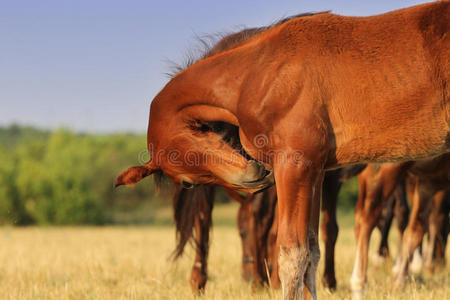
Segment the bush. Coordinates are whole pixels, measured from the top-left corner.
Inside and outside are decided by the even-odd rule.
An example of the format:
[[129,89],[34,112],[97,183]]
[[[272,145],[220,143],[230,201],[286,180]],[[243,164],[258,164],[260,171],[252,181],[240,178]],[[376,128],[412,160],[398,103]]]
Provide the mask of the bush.
[[155,205],[163,200],[155,196],[153,182],[148,180],[132,189],[113,189],[114,178],[122,169],[139,163],[138,155],[146,145],[144,135],[81,135],[62,129],[52,133],[39,132],[35,129],[14,126],[0,131],[0,223],[7,224],[102,224],[114,222],[112,217],[115,210],[132,207],[135,209],[149,201]]

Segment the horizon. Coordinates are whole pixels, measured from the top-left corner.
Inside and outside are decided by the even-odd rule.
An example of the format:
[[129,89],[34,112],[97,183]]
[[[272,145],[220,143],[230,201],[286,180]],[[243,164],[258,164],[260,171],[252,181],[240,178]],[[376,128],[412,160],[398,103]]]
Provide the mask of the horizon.
[[152,3],[142,0],[125,2],[100,0],[93,3],[89,1],[63,2],[55,0],[23,1],[2,1],[0,8],[0,46],[2,67],[0,71],[0,126],[4,127],[15,124],[49,130],[64,128],[80,133],[95,134],[124,133],[144,134],[147,130],[149,107],[152,99],[169,80],[165,73],[171,68],[166,61],[182,62],[185,55],[195,44],[194,36],[222,32],[231,32],[243,27],[258,27],[267,25],[284,17],[310,11],[315,12],[330,10],[335,14],[358,16],[374,15],[430,1],[393,1],[383,0],[376,3],[363,3],[353,0],[340,2],[331,0],[305,1],[288,0],[275,3],[268,1],[251,1],[243,2],[235,0],[224,3],[214,3],[202,0],[190,3],[174,0],[163,3]]

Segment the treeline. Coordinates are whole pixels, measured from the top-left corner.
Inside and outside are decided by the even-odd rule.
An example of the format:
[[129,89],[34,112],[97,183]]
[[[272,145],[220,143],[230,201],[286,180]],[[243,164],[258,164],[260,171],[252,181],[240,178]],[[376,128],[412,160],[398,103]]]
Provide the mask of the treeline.
[[139,163],[139,154],[145,153],[146,138],[142,135],[123,134],[105,135],[94,135],[78,134],[62,129],[52,132],[27,127],[11,126],[0,130],[0,224],[102,224],[120,221],[120,216],[128,211],[146,207],[150,213],[141,216],[151,217],[151,208],[163,203],[162,195],[156,195],[152,180],[146,180],[131,189],[127,188],[112,189],[115,177],[122,169]]
[[[0,129],[0,224],[26,225],[31,224],[55,224],[62,225],[85,224],[138,223],[150,223],[156,218],[157,208],[171,204],[169,193],[156,193],[152,179],[145,179],[133,188],[113,188],[114,179],[121,170],[140,163],[146,159],[146,139],[145,135],[121,134],[98,135],[88,134],[78,134],[68,130],[62,129],[51,132],[34,128],[15,125]],[[345,209],[353,205],[356,192],[356,182],[352,181],[342,189],[339,206]],[[224,201],[225,197],[221,192],[218,201]]]

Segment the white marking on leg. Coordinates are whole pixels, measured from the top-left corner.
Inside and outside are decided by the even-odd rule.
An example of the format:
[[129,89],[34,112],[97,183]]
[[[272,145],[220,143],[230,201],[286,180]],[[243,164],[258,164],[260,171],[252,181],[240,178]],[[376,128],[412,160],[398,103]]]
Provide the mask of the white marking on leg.
[[421,254],[420,253],[419,248],[416,248],[414,252],[412,261],[410,264],[409,270],[413,273],[415,274],[419,274],[421,272],[423,265],[423,259]]
[[371,256],[373,265],[378,266],[380,266],[384,264],[387,258],[386,257],[381,255],[377,252]]
[[361,274],[361,256],[359,248],[359,246],[356,254],[354,266],[351,278],[350,279],[350,284],[352,292],[352,299],[356,300],[359,299],[363,299],[364,297],[365,282],[363,274]]
[[392,273],[395,275],[397,275],[400,270],[401,258],[401,254],[399,253],[396,258],[396,259],[392,268]]
[[309,264],[307,250],[303,247],[286,247],[280,246],[279,259],[279,275],[282,285],[282,291],[284,299],[303,299],[303,281],[307,266]]

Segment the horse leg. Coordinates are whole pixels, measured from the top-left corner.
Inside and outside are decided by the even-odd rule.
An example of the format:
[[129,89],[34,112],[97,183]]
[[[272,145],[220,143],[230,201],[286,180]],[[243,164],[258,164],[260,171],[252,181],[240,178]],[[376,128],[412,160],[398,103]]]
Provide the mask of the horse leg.
[[194,225],[195,235],[195,258],[191,273],[190,282],[191,287],[194,292],[201,292],[204,290],[207,280],[207,262],[209,250],[209,232],[212,220],[212,212],[214,197],[214,189],[209,190],[210,195],[206,200],[206,206],[202,208],[202,211],[195,215]]
[[405,182],[403,180],[397,187],[394,193],[395,201],[395,206],[394,210],[399,238],[398,239],[398,248],[395,262],[392,268],[392,273],[397,274],[399,270],[401,254],[402,250],[403,238],[403,234],[405,230],[408,223],[409,215],[409,210],[407,202],[405,186]]
[[381,214],[384,203],[390,196],[394,190],[399,180],[403,175],[407,165],[399,164],[390,164],[380,168],[369,165],[359,176],[360,191],[359,192],[357,207],[355,211],[356,226],[355,227],[355,233],[357,244],[357,249],[353,271],[350,281],[353,297],[358,299],[363,297],[367,279],[368,253],[371,233],[376,225]]
[[224,189],[228,196],[232,199],[240,203],[240,205],[237,216],[237,221],[238,231],[241,239],[242,251],[242,276],[245,282],[260,282],[260,279],[257,262],[255,258],[257,254],[257,233],[255,227],[256,225],[255,216],[253,212],[253,201],[257,195],[249,194],[245,197],[233,190],[229,189]]
[[410,219],[404,235],[400,265],[399,271],[394,282],[394,288],[396,289],[404,287],[408,271],[409,263],[415,250],[421,243],[426,230],[426,224],[428,219],[429,211],[432,201],[429,200],[433,196],[434,192],[427,184],[419,180],[415,182],[414,194],[412,201],[412,207]]
[[414,274],[420,274],[422,270],[424,263],[424,257],[422,249],[423,249],[423,240],[422,240],[419,245],[414,251],[412,257],[412,259],[410,259],[408,271],[409,271]]
[[[367,195],[367,183],[364,177],[364,173],[358,176],[359,185],[359,189],[358,198],[355,209],[355,227],[354,229],[355,239],[358,246],[361,231],[363,210],[364,210],[364,203],[366,199]],[[363,272],[360,261],[361,259],[358,255],[358,247],[357,250],[357,254],[355,260],[354,268],[350,282],[351,288],[353,292],[353,298],[358,298],[359,294],[362,298],[365,282],[363,276],[361,275]]]
[[357,250],[355,258],[355,262],[350,282],[352,291],[353,298],[358,299],[363,298],[365,287],[367,283],[368,252],[371,233],[375,227],[382,210],[382,203],[377,196],[380,191],[375,191],[375,194],[369,192],[364,202],[364,206],[359,219],[359,224],[357,240]]
[[313,299],[317,299],[316,290],[316,274],[318,265],[320,258],[320,251],[318,239],[318,230],[320,214],[321,194],[324,176],[323,172],[319,179],[314,188],[318,192],[314,193],[313,198],[313,204],[311,210],[312,221],[311,226],[312,227],[309,231],[309,244],[310,254],[309,263],[305,275],[304,281],[307,294],[306,295]]
[[436,248],[442,248],[442,243],[440,233],[444,217],[442,213],[441,214],[443,204],[445,197],[445,191],[439,191],[434,195],[431,210],[429,217],[429,241],[425,257],[425,267],[428,271],[433,272],[435,265],[435,251],[441,251]]
[[342,184],[340,181],[340,170],[336,170],[327,172],[322,187],[322,213],[321,234],[325,247],[325,259],[323,281],[324,286],[332,290],[336,290],[335,263],[335,246],[337,239],[339,228],[336,219],[336,210],[338,194]]
[[270,287],[276,289],[280,288],[281,284],[279,276],[278,267],[278,253],[279,255],[277,244],[278,219],[278,207],[276,204],[274,211],[274,217],[272,225],[270,229],[267,243],[268,251],[268,265],[270,272]]
[[271,271],[273,251],[275,247],[276,237],[276,232],[271,231],[275,220],[275,214],[277,199],[275,187],[261,192],[259,198],[257,194],[252,204],[255,221],[257,248],[255,254],[259,275],[263,284],[269,283]]
[[299,299],[308,298],[317,299],[315,283],[315,275],[320,254],[317,238],[318,234],[318,224],[320,212],[320,194],[324,171],[314,172],[312,165],[298,164],[288,164],[284,162],[274,168],[277,185],[279,219],[278,228],[277,244],[279,249],[279,275],[281,280],[284,299]]
[[450,211],[450,192],[447,191],[440,210],[438,220],[439,218],[439,229],[437,241],[434,253],[434,256],[436,263],[442,266],[445,266],[445,258],[446,246],[449,233],[450,229],[449,215]]
[[203,290],[206,284],[207,278],[207,253],[199,246],[202,242],[202,238],[203,239],[207,238],[203,234],[202,230],[201,225],[196,217],[195,224],[195,233],[196,231],[195,239],[196,247],[194,263],[192,269],[190,279],[190,283],[191,287],[194,292],[199,292]]
[[240,202],[240,207],[238,212],[237,221],[238,229],[241,240],[242,248],[242,276],[245,281],[250,282],[257,280],[257,270],[255,270],[255,263],[254,254],[255,250],[254,231],[254,222],[251,205],[252,195]]
[[251,203],[251,218],[252,222],[251,226],[252,238],[253,261],[254,282],[259,284],[263,284],[267,281],[267,277],[265,264],[265,260],[267,256],[266,237],[264,234],[265,229],[264,226],[264,220],[267,208],[266,197],[267,190],[263,192],[255,195],[254,194],[253,200]]
[[377,252],[374,256],[374,261],[376,264],[380,264],[388,258],[389,258],[390,254],[388,242],[388,237],[394,214],[395,196],[393,195],[389,197],[389,198],[383,208],[381,217],[377,223],[377,228],[380,230],[381,236],[380,244]]

